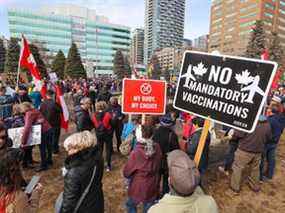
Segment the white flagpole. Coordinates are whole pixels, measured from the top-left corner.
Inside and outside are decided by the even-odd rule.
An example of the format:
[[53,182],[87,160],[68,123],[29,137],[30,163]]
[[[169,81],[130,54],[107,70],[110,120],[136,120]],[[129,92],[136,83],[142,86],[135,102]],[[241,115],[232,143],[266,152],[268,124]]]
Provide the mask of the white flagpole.
[[22,57],[23,51],[23,34],[22,36],[20,48],[20,54],[18,64],[17,77],[16,92],[18,90],[19,84],[20,70],[20,61]]

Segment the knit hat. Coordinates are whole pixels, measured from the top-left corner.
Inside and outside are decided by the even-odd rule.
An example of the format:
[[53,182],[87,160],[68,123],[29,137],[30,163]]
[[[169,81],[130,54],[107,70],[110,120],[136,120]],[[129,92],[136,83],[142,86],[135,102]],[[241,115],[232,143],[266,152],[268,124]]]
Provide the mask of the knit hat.
[[167,158],[169,171],[170,185],[172,186],[176,193],[182,196],[188,196],[192,194],[194,192],[200,181],[200,175],[198,170],[196,167],[195,163],[189,157],[186,153],[180,150],[175,150],[169,153]]
[[160,124],[163,126],[167,127],[171,127],[175,125],[175,123],[172,119],[170,115],[166,114],[166,115],[161,117],[160,120]]

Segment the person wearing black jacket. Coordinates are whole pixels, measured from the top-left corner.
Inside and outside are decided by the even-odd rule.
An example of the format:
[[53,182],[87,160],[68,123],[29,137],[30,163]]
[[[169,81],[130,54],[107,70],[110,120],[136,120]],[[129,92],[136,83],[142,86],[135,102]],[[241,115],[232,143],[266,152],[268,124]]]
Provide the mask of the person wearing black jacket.
[[54,92],[50,90],[48,90],[46,94],[46,98],[42,103],[40,106],[40,110],[43,115],[52,127],[53,129],[53,153],[55,154],[59,153],[59,140],[61,128],[61,114],[62,110],[60,105],[56,103],[53,99]]
[[[187,153],[192,160],[194,160],[198,147],[201,136],[202,135],[203,127],[205,120],[201,118],[197,117],[195,117],[192,121],[195,126],[196,124],[197,128],[196,127],[195,131],[190,137],[187,143]],[[206,141],[201,157],[198,168],[201,175],[202,176],[204,175],[208,166],[209,156],[209,150],[211,138],[209,133],[206,139]]]
[[103,102],[109,103],[110,99],[112,95],[109,91],[107,86],[106,85],[100,93],[99,93],[97,101],[99,102],[100,101],[105,101]]
[[123,120],[125,116],[122,112],[122,109],[120,104],[118,104],[118,99],[115,97],[111,97],[110,102],[109,110],[108,110],[112,115],[112,127],[114,131],[116,136],[117,146],[117,151],[120,152],[119,148],[122,142],[121,143],[121,138],[123,127]]
[[167,157],[167,153],[168,153],[174,150],[179,149],[178,137],[173,128],[175,125],[175,123],[169,114],[166,115],[160,118],[160,126],[155,130],[153,138],[153,141],[159,144],[163,155],[161,169],[160,173],[161,173],[163,181],[163,191],[162,193],[163,195],[169,192],[169,187],[168,180],[169,174],[168,176]]
[[32,103],[32,101],[28,94],[27,88],[23,85],[21,85],[20,84],[19,89],[18,93],[15,96],[16,102],[18,103],[22,103],[27,102]]
[[78,132],[82,131],[87,130],[91,131],[94,127],[94,126],[89,114],[89,110],[91,107],[91,103],[92,105],[90,98],[84,97],[80,102],[80,106],[75,107],[75,120]]
[[[77,213],[90,213],[94,212],[99,213],[104,213],[104,197],[102,187],[102,182],[104,163],[98,147],[95,135],[88,131],[83,131],[85,132],[76,133],[68,137],[64,142],[64,147],[68,153],[68,157],[65,161],[65,168],[63,169],[64,177],[64,185],[63,200],[60,213],[72,213],[77,207],[78,209]],[[80,204],[79,200],[83,200]],[[87,190],[87,193],[84,195]]]

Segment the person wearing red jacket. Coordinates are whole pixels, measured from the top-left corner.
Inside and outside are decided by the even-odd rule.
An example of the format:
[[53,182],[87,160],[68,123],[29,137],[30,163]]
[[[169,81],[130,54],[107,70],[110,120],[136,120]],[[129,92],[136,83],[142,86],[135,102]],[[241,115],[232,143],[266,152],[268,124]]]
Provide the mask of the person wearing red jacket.
[[107,111],[107,107],[108,107],[107,103],[103,101],[100,101],[95,104],[96,111],[93,116],[92,119],[94,125],[98,143],[101,153],[102,155],[104,148],[104,144],[106,144],[106,154],[107,168],[107,172],[111,171],[111,161],[113,146],[112,148],[113,143],[112,142],[113,136],[113,132],[111,124],[112,117],[111,113]]
[[36,169],[37,173],[48,169],[48,165],[52,165],[53,164],[52,159],[52,130],[51,126],[39,110],[33,108],[32,104],[28,102],[25,102],[20,105],[21,114],[22,112],[25,116],[25,123],[23,133],[21,140],[21,144],[24,148],[27,144],[29,136],[32,130],[32,126],[40,124],[41,126],[41,140],[40,149],[41,163],[40,167]]
[[154,143],[152,139],[153,131],[153,126],[149,125],[142,125],[136,133],[137,140],[138,142],[135,149],[131,153],[129,158],[124,168],[123,173],[124,177],[130,180],[130,183],[128,189],[128,199],[126,203],[127,212],[130,213],[137,212],[137,205],[141,203],[143,204],[143,212],[146,213],[151,206],[155,203],[159,196],[160,176],[159,172],[162,159],[162,153],[160,147],[158,143]]

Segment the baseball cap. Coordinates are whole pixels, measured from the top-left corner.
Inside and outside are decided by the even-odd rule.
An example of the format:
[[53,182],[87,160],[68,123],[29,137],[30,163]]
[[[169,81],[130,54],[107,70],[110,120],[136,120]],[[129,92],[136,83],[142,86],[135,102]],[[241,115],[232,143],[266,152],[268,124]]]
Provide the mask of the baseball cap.
[[181,195],[182,196],[188,196],[192,194],[194,192],[200,181],[200,175],[198,170],[196,167],[195,163],[189,157],[186,153],[180,150],[175,150],[171,152],[170,152],[167,157],[169,172],[170,184],[177,194]]

